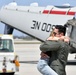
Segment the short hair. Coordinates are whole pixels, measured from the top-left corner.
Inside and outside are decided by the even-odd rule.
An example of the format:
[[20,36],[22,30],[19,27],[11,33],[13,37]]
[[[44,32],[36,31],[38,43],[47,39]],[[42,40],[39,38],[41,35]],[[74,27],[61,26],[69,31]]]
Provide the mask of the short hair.
[[66,27],[61,25],[56,25],[55,28],[58,29],[59,33],[63,33],[65,36],[66,32]]

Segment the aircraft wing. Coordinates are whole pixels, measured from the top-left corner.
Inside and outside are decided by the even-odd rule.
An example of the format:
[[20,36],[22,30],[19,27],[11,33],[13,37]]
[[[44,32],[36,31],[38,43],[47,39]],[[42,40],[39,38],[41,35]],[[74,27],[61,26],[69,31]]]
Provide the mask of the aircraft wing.
[[64,25],[68,20],[73,18],[75,14],[76,10],[75,12],[76,7],[62,7],[52,6],[52,5],[44,7],[36,6],[18,6],[18,5],[13,3],[12,5],[11,3],[7,5],[2,7],[0,11],[0,21],[8,26],[9,27],[4,28],[6,29],[6,28],[8,29],[4,31],[6,32],[7,30],[7,33],[11,33],[13,32],[13,28],[17,29],[27,34],[29,34],[29,35],[34,37],[42,41],[46,40],[49,36],[52,30],[53,26],[58,25]]

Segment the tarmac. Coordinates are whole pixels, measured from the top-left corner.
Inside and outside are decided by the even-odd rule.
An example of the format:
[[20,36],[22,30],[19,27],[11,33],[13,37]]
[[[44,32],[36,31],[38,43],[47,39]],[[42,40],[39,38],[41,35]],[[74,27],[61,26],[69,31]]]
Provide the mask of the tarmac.
[[[35,41],[37,40],[33,41],[35,40],[31,41],[27,41],[27,44],[26,41],[24,43],[21,39],[19,42],[15,41],[14,44],[15,42],[15,50],[17,54],[19,57],[20,65],[20,69],[19,73],[14,74],[17,75],[42,75],[37,69],[37,63],[40,58],[40,52],[39,47],[41,43],[40,41]],[[75,66],[76,63],[75,54],[69,54],[68,61],[66,68],[66,71],[67,75],[76,75],[76,64]],[[20,42],[21,40],[21,44]]]

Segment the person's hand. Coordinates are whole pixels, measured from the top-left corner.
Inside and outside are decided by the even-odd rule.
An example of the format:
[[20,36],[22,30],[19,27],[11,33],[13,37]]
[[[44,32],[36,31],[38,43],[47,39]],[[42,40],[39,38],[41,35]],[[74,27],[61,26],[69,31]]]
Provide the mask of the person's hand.
[[48,58],[50,57],[46,54],[42,52],[41,51],[41,55],[40,53],[42,59]]
[[46,40],[57,40],[55,41],[59,40],[59,37],[50,37]]
[[64,41],[65,36],[62,36],[58,39]]
[[61,40],[65,42],[69,43],[70,39],[70,38],[66,36],[56,37],[51,37],[53,36],[50,37],[46,40],[53,40],[58,41],[56,40]]
[[70,38],[66,36],[62,36],[61,38],[60,36],[60,40],[64,40],[62,41],[69,43],[70,39]]
[[69,37],[65,37],[64,39],[64,43],[65,42],[69,43],[70,42],[70,38]]

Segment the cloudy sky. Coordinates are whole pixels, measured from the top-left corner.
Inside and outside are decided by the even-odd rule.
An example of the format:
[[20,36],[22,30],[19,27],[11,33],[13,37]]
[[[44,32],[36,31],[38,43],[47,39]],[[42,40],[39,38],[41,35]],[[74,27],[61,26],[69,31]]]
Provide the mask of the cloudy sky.
[[[76,6],[76,0],[0,0],[0,8],[3,6],[8,4],[14,1],[19,5],[21,5],[26,6],[24,5],[29,5],[34,2],[37,2],[39,6],[55,5],[58,6],[65,4],[70,4],[72,6]],[[23,33],[16,30],[14,30],[13,34],[16,35],[20,36],[25,35]],[[4,33],[4,27],[5,25],[1,23],[0,24],[0,34],[3,33]]]

